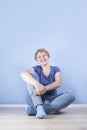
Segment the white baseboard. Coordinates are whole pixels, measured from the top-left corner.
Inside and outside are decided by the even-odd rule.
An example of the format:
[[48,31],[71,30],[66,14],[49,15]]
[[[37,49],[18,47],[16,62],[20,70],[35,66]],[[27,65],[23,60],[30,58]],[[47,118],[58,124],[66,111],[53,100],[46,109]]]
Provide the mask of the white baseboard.
[[[28,105],[26,104],[0,104],[0,107],[14,107],[12,108],[17,107],[26,107]],[[87,104],[72,104],[67,107],[87,107]]]
[[28,105],[26,104],[0,104],[0,107],[14,107],[12,108],[17,107],[26,107]]

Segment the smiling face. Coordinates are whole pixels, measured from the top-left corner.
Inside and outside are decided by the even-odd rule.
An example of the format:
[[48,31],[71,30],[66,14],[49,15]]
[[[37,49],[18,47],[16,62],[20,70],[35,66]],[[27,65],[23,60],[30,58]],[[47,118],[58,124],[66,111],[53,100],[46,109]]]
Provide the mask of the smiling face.
[[39,65],[44,66],[48,65],[49,63],[49,59],[50,55],[49,54],[46,50],[42,49],[40,49],[40,50],[36,52],[35,57],[35,58]]
[[38,52],[37,55],[37,62],[42,66],[47,65],[49,61],[49,57],[48,56],[45,52]]

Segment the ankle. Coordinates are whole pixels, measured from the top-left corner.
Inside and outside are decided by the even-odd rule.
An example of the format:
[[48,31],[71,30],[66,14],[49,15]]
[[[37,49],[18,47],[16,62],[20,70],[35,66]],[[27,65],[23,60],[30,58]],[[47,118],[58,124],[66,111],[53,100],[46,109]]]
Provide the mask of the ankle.
[[43,106],[42,105],[38,105],[37,108],[37,112],[36,117],[40,119],[42,119],[46,117],[46,113]]
[[40,109],[44,111],[44,109],[43,105],[38,105],[36,108],[38,112],[38,109]]

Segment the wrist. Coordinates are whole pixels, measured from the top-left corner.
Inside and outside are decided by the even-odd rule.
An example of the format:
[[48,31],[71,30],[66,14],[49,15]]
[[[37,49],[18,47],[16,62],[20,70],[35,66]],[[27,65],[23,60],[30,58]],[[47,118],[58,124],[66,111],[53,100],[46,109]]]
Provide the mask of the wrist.
[[37,88],[39,84],[39,82],[37,80],[34,84],[35,88]]
[[48,91],[46,87],[45,88],[46,93]]

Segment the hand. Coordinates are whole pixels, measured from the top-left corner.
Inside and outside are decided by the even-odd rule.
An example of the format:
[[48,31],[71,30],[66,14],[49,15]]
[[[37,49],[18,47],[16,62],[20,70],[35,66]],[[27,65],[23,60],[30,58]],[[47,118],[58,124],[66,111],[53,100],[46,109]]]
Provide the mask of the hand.
[[35,94],[33,95],[41,95],[45,93],[46,93],[46,89],[44,87],[44,90],[38,94],[37,90],[35,89],[33,93]]
[[35,88],[36,88],[34,91],[34,95],[41,95],[47,92],[46,91],[45,85],[44,87],[42,84],[38,83]]

